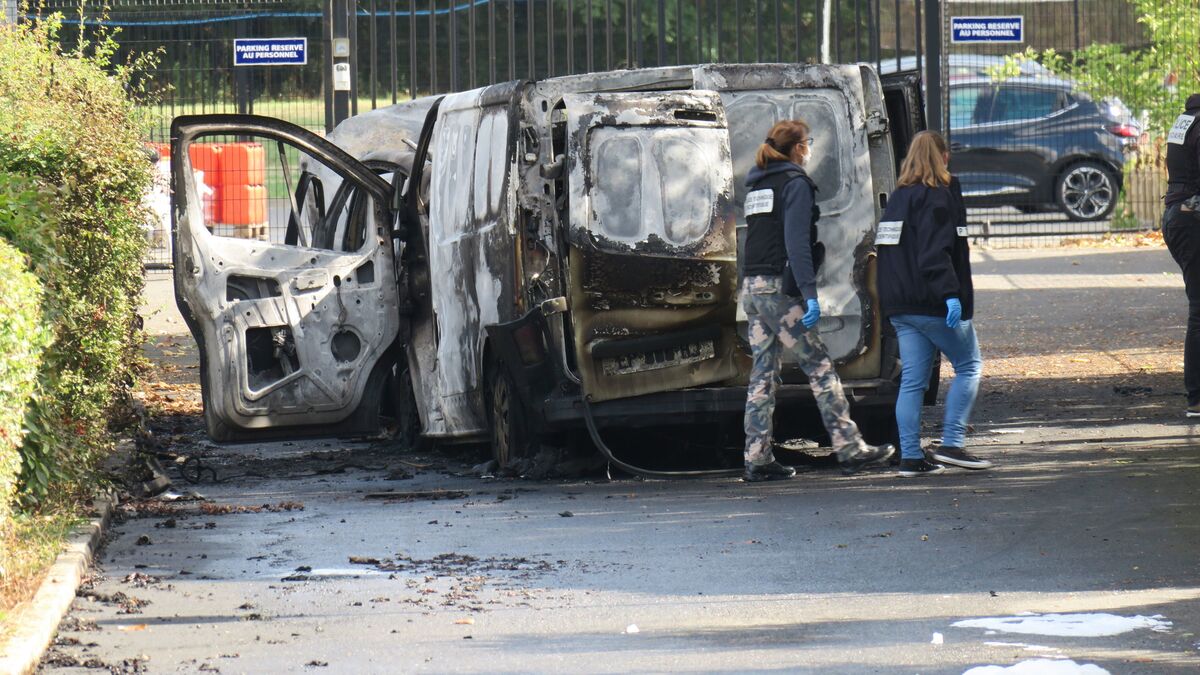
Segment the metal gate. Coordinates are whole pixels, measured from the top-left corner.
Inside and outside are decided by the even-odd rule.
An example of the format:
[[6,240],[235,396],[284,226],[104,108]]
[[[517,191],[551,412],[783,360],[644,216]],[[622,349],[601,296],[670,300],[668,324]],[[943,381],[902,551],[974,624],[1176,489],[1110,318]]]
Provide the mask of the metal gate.
[[[1154,39],[1135,0],[948,0],[943,14],[942,113],[951,145],[951,169],[961,180],[969,204],[970,233],[990,245],[1049,245],[1157,229],[1166,177],[1161,164],[1161,130],[1143,108],[1145,74],[1106,66],[1105,49],[1132,55],[1150,49]],[[1200,37],[1196,0],[1159,0],[1155,6],[1191,7],[1196,19],[1177,28],[1190,33],[1193,47]],[[1194,88],[1198,73],[1190,73]]]
[[[282,118],[322,132],[344,117],[405,99],[520,78],[534,79],[607,69],[708,62],[872,62],[883,72],[923,68],[926,53],[935,66],[927,75],[928,93],[941,102],[931,110],[930,123],[941,121],[954,147],[952,166],[970,193],[972,234],[989,243],[1036,245],[1071,237],[1153,227],[1159,188],[1148,160],[1129,160],[1147,142],[1136,109],[1109,125],[1100,120],[1122,115],[1112,105],[1087,124],[1109,127],[1123,149],[1105,161],[1084,153],[1074,163],[1093,162],[1102,174],[1071,175],[1075,198],[1099,175],[1111,179],[1112,205],[1107,214],[1066,216],[1058,195],[1066,167],[1051,161],[1040,167],[1028,151],[1033,144],[1051,144],[1079,136],[1023,118],[1000,120],[1026,133],[1004,136],[984,113],[1006,115],[997,102],[1021,99],[1035,112],[1045,109],[1048,89],[1059,88],[1053,105],[1081,103],[1089,94],[1065,75],[1027,61],[1019,65],[1016,78],[1000,73],[1014,67],[1005,57],[1031,49],[1053,48],[1068,56],[1094,43],[1139,48],[1148,42],[1132,0],[770,0],[244,0],[233,2],[178,0],[110,0],[109,8],[84,0],[83,32],[118,28],[119,57],[156,52],[159,64],[146,74],[153,89],[151,141],[165,142],[172,117],[183,113],[248,112]],[[305,38],[307,51],[304,65],[234,66],[234,40],[254,38]],[[1020,17],[1020,36],[980,33],[991,40],[971,40],[952,32],[970,18],[986,21]],[[63,10],[69,29],[80,24],[79,0],[45,0],[46,10]],[[985,175],[999,155],[1008,155],[1008,178]],[[170,256],[160,247],[151,263],[165,263]],[[964,113],[971,92],[976,92],[975,107]],[[1113,145],[1101,134],[1091,144]],[[65,42],[79,32],[64,30]]]

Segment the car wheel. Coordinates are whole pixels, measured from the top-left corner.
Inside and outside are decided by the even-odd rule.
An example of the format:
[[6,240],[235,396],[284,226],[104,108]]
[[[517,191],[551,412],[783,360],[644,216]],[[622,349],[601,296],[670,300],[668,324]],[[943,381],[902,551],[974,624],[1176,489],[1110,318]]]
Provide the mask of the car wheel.
[[488,371],[489,419],[491,430],[490,442],[492,457],[502,470],[517,460],[526,457],[528,453],[528,443],[522,406],[510,378],[501,363],[494,361]]
[[1117,199],[1117,183],[1111,172],[1096,162],[1087,161],[1074,164],[1068,167],[1059,178],[1056,187],[1055,196],[1058,207],[1073,221],[1091,221],[1103,219],[1113,212]]

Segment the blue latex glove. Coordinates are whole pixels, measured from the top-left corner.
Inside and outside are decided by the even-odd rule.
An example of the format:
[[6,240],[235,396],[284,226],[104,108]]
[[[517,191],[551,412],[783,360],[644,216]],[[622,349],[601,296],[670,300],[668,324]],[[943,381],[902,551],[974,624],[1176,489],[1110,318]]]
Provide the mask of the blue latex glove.
[[946,301],[947,312],[946,317],[946,326],[952,329],[957,328],[960,322],[962,311],[960,300],[956,298],[948,298]]
[[807,311],[802,318],[802,322],[806,329],[812,329],[818,322],[821,314],[818,301],[814,299],[807,299]]

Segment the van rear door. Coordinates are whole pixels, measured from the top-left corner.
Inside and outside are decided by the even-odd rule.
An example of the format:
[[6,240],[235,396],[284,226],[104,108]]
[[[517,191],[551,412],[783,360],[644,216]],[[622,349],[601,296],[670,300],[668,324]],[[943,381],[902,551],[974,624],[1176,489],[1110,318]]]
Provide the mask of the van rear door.
[[390,186],[386,178],[311,132],[280,120],[248,115],[179,116],[172,125],[173,253],[177,304],[199,346],[201,380],[208,434],[217,441],[246,441],[279,436],[336,436],[369,434],[376,430],[382,385],[390,370],[390,349],[401,328],[390,231]]
[[733,186],[726,118],[718,94],[708,91],[576,94],[564,95],[567,150],[570,255],[569,264],[569,302],[576,362],[585,393],[594,402],[729,381],[739,373],[735,331],[736,246],[731,208]]
[[[886,132],[882,111],[870,111],[864,101],[869,100],[858,65],[759,65],[749,66],[711,65],[697,67],[693,73],[696,88],[719,90],[727,114],[734,171],[734,202],[739,241],[744,241],[744,216],[745,180],[760,145],[776,121],[800,118],[809,124],[814,141],[811,158],[806,169],[818,187],[817,200],[820,207],[819,238],[825,245],[827,255],[816,279],[822,314],[817,330],[843,377],[863,378],[879,376],[878,356],[861,362],[877,340],[872,284],[869,279],[876,219],[876,191],[872,174],[872,152],[869,136]],[[791,355],[785,358],[785,379],[793,380],[799,376]],[[739,323],[746,321],[739,306]],[[877,78],[866,85],[878,87]]]

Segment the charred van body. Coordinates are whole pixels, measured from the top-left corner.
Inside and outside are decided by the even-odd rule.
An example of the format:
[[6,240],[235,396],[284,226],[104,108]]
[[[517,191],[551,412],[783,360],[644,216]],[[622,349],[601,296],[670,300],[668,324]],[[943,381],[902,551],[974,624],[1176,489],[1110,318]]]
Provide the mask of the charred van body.
[[[406,435],[454,441],[489,440],[501,464],[527,453],[544,435],[587,426],[595,436],[610,427],[740,418],[749,364],[737,302],[738,258],[745,176],[766,130],[779,119],[802,117],[809,122],[816,145],[809,171],[820,188],[820,237],[828,253],[817,279],[823,314],[819,328],[867,435],[889,435],[898,371],[895,343],[884,330],[875,302],[873,238],[882,203],[893,186],[898,152],[921,124],[918,82],[899,76],[885,87],[870,67],[759,64],[654,68],[509,83],[392,106],[350,118],[325,139],[285,122],[250,116],[179,117],[173,128],[176,293],[181,310],[201,348],[205,410],[210,436],[226,442],[284,435],[373,433],[381,410],[393,410]],[[266,211],[283,229],[266,241],[225,236],[207,220],[196,149],[210,138],[254,139],[285,176]],[[814,403],[801,371],[786,367],[778,400],[780,421]]]

